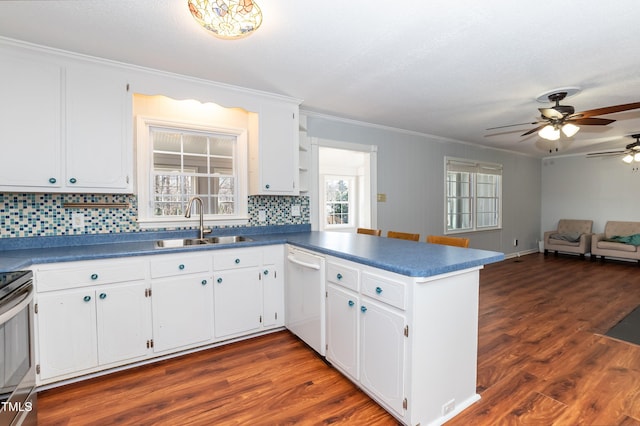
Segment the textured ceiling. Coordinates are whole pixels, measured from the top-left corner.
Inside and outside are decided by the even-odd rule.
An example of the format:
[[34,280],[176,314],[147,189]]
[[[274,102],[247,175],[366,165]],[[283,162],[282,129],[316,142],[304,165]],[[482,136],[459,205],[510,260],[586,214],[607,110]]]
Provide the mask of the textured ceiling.
[[[0,1],[0,35],[86,54],[304,99],[302,109],[434,135],[439,137],[520,152],[540,157],[548,156],[550,146],[536,135],[520,137],[532,125],[486,132],[487,127],[536,121],[539,107],[549,106],[535,101],[538,95],[559,87],[576,86],[582,90],[562,103],[575,106],[576,111],[640,101],[640,4],[635,0],[568,0],[550,3],[526,0],[461,0],[349,1],[257,0],[265,15],[262,27],[248,38],[232,41],[219,40],[197,25],[189,13],[186,0],[34,0],[28,1]],[[618,121],[605,127],[584,126],[575,138],[559,141],[557,155],[623,147],[632,140],[624,136],[640,132],[640,110],[606,115]]]

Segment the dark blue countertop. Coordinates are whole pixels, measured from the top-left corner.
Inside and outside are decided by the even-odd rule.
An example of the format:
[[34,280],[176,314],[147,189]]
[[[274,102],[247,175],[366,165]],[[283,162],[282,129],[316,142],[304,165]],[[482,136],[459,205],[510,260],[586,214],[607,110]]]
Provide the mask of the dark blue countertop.
[[296,246],[404,275],[416,277],[427,277],[483,265],[504,260],[504,254],[497,252],[446,246],[348,233],[330,232],[311,232],[308,225],[235,228],[227,228],[214,231],[213,235],[248,235],[254,241],[228,244],[202,245],[183,248],[155,248],[155,240],[162,239],[195,237],[196,231],[172,231],[54,237],[39,237],[0,239],[0,272],[24,269],[34,264],[87,260],[224,249],[289,243]]

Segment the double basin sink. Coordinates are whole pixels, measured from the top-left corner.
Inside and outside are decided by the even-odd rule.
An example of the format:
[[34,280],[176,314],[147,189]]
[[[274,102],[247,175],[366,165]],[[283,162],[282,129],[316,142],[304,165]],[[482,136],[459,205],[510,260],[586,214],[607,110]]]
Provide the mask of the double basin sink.
[[249,242],[254,240],[243,236],[219,236],[217,237],[210,237],[201,239],[199,238],[173,239],[159,240],[154,243],[157,248],[175,248],[196,246],[216,244],[230,244],[242,242]]

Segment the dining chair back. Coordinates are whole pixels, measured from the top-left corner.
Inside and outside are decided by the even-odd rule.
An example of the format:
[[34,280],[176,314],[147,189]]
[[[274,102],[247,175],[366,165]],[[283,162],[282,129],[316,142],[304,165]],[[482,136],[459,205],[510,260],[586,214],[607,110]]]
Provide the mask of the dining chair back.
[[444,236],[440,236],[428,235],[426,241],[429,243],[445,245],[467,248],[469,247],[469,239],[467,238],[456,237]]
[[359,228],[357,228],[357,233],[360,234],[364,234],[376,236],[381,236],[381,232],[383,232],[379,229]]
[[388,231],[387,236],[388,238],[392,238],[408,240],[413,241],[419,241],[420,237],[420,235],[419,234],[400,232],[392,231]]

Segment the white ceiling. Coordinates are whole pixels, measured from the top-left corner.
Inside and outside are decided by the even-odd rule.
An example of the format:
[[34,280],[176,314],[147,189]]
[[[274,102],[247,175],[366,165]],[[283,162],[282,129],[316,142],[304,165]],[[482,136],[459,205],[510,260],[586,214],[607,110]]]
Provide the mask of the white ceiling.
[[[568,0],[551,2],[524,0],[456,0],[352,1],[256,0],[265,17],[261,28],[248,38],[232,41],[218,40],[197,24],[188,10],[186,0],[81,0],[9,1],[0,1],[0,35],[96,56],[304,99],[302,109],[439,136],[445,138],[520,152],[540,157],[549,156],[549,145],[537,136],[519,137],[533,125],[509,128],[498,131],[485,131],[488,127],[536,121],[539,107],[549,106],[535,101],[538,95],[559,87],[577,86],[583,90],[562,103],[575,106],[576,111],[640,101],[640,4],[635,0]],[[624,136],[640,132],[640,110],[606,115],[618,121],[607,126],[584,126],[572,140],[561,140],[558,155],[622,147],[633,140]]]

